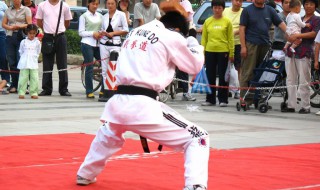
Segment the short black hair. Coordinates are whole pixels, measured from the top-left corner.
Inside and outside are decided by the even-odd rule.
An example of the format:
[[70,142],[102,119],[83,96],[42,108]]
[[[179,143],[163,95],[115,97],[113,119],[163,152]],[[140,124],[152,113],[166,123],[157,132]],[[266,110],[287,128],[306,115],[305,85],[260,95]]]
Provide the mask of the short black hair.
[[318,3],[319,5],[318,0],[303,0],[303,6],[305,6],[305,3],[309,2],[307,1],[314,3],[315,5],[316,10],[318,7]]
[[274,0],[268,0],[266,3],[266,5],[270,6],[275,9],[276,9],[276,2],[275,4]]
[[301,3],[300,0],[291,0],[289,4],[289,8],[293,8],[299,6],[297,7],[301,7]]
[[[118,1],[117,10],[122,11],[120,5],[120,4],[122,0],[121,0],[119,2]],[[130,0],[126,0],[128,1],[128,4],[127,11],[129,11],[130,4]]]
[[188,37],[189,36],[191,36],[196,38],[197,34],[197,31],[193,28],[192,27],[189,31]]
[[[88,0],[87,5],[88,10],[89,8],[89,4],[93,2],[96,2],[97,0]],[[98,0],[98,2],[100,5],[100,0]]]
[[222,6],[224,10],[225,8],[225,0],[212,0],[211,4],[211,8],[213,8],[215,6]]
[[31,32],[32,30],[36,32],[37,34],[39,32],[38,29],[37,25],[33,24],[28,24],[25,30],[26,30],[26,34],[28,34],[30,30]]
[[166,28],[170,28],[173,29],[178,28],[183,35],[186,37],[189,31],[189,23],[185,17],[178,12],[174,11],[168,11],[170,12],[166,12],[166,14],[161,17],[160,20],[164,25]]

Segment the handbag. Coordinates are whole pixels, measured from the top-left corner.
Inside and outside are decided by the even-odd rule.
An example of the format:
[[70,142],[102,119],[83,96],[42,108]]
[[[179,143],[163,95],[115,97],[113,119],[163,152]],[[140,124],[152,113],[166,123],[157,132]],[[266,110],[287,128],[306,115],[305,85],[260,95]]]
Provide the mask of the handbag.
[[55,34],[53,35],[44,35],[43,40],[42,46],[41,48],[41,52],[44,54],[48,54],[52,53],[55,47],[56,34],[57,36],[60,21],[62,8],[63,3],[64,2],[60,1],[60,10],[59,12],[58,21]]
[[55,37],[53,36],[45,35],[43,38],[43,44],[42,42],[41,52],[44,54],[49,54],[53,52],[54,48],[55,41]]

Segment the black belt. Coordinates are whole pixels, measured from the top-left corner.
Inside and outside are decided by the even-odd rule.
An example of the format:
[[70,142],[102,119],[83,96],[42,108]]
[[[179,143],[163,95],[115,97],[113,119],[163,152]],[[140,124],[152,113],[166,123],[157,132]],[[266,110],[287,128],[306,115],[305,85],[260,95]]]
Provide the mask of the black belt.
[[106,41],[108,42],[104,43],[99,42],[101,43],[100,44],[108,46],[119,46],[120,48],[121,44],[114,44],[111,42]]
[[127,85],[119,85],[117,88],[116,94],[120,94],[137,95],[142,95],[147,96],[156,100],[158,96],[158,92],[157,92],[153,90],[142,87]]
[[61,36],[65,34],[66,33],[63,32],[59,33],[57,35],[48,33],[44,33],[44,35],[51,36]]
[[[158,94],[156,91],[142,87],[125,85],[119,85],[117,88],[116,94],[121,94],[138,95],[144,95],[154,99],[157,99]],[[146,153],[150,153],[150,149],[149,149],[147,140],[145,137],[141,136],[140,137],[141,142],[144,152]],[[158,150],[161,151],[162,149],[162,145],[159,145]]]

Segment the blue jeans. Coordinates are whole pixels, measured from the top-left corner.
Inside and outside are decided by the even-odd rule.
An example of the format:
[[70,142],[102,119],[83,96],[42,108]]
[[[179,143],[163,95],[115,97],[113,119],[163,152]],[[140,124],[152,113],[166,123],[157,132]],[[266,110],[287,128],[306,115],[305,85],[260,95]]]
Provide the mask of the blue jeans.
[[81,44],[81,49],[84,59],[84,64],[91,64],[87,66],[86,67],[85,74],[85,78],[86,94],[94,93],[93,92],[93,58],[97,59],[95,60],[101,60],[99,47],[93,47],[89,45],[82,43]]
[[20,57],[19,51],[20,43],[17,39],[17,32],[14,32],[12,36],[7,36],[6,41],[7,59],[7,60],[9,64],[10,71],[14,71],[11,73],[10,73],[12,80],[11,87],[17,88],[18,87],[19,73],[19,69],[17,69],[17,67]]
[[[6,58],[6,35],[4,31],[0,31],[0,69],[3,70],[8,70],[8,64]],[[0,73],[2,80],[7,80],[5,81],[10,82],[10,76],[8,72],[0,72]]]

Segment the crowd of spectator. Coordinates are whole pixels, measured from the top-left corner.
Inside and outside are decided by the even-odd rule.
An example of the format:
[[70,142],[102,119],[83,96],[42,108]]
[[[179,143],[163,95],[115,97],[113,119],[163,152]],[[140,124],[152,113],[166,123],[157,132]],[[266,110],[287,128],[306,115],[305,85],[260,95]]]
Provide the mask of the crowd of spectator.
[[[298,0],[281,0],[283,11],[277,14],[274,1],[256,0],[249,6],[242,8],[242,0],[231,0],[233,6],[225,8],[225,0],[212,0],[211,5],[214,14],[207,19],[200,30],[202,36],[201,43],[204,47],[206,73],[210,85],[216,85],[217,74],[219,78],[219,86],[229,86],[228,82],[224,78],[229,62],[233,63],[238,72],[240,89],[245,89],[254,76],[253,70],[261,64],[270,47],[283,49],[285,56],[285,64],[287,76],[286,83],[291,88],[288,88],[288,103],[283,112],[295,112],[297,108],[297,93],[301,98],[300,114],[310,113],[310,93],[308,85],[299,85],[311,82],[311,73],[312,61],[315,69],[319,69],[320,18],[314,14],[318,4],[318,0],[303,0],[302,5],[306,13],[301,19],[299,15],[302,3]],[[42,43],[48,44],[53,37],[55,46],[51,52],[43,52],[43,64],[42,91],[38,96],[50,96],[53,90],[52,83],[52,72],[55,58],[59,74],[59,92],[61,96],[71,96],[68,87],[67,56],[67,40],[64,34],[69,25],[72,18],[69,5],[63,1],[59,23],[57,16],[60,12],[60,0],[48,0],[36,5],[32,0],[14,0],[12,5],[9,9],[4,2],[0,1],[0,18],[2,22],[0,29],[0,72],[2,81],[0,87],[1,94],[15,93],[19,92],[19,72],[18,65],[20,57],[19,51],[21,40],[21,34],[29,24],[36,24],[44,33]],[[130,20],[130,0],[107,0],[106,5],[109,11],[103,17],[97,10],[100,4],[99,0],[88,0],[88,10],[79,18],[79,34],[81,38],[81,49],[85,64],[101,59],[103,81],[106,80],[107,62],[112,51],[120,52],[121,40],[129,31],[128,26],[132,24],[134,28],[161,17],[161,12],[157,4],[149,0],[143,0],[134,5],[134,19]],[[221,107],[227,107],[230,94],[227,89],[211,87],[212,93],[206,95],[206,101],[201,104],[205,106],[212,106],[218,102]],[[93,75],[93,66],[86,66],[85,75],[85,93],[87,98],[94,98],[92,81]],[[189,0],[179,0],[180,5],[186,10],[190,28],[195,29],[193,22],[193,10]],[[245,90],[237,90],[233,97],[249,107],[254,103],[254,97],[249,95],[244,98]],[[179,86],[183,92],[182,100],[191,101],[197,100],[189,92],[189,83],[179,81]],[[189,81],[189,75],[177,69],[176,77],[184,81]],[[99,95],[99,101],[107,101],[105,85],[104,81]],[[274,26],[274,35],[270,36],[269,29]],[[320,111],[316,114],[320,115]]]

